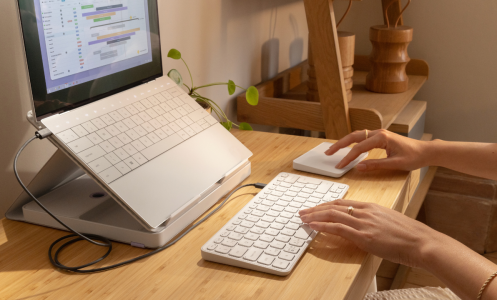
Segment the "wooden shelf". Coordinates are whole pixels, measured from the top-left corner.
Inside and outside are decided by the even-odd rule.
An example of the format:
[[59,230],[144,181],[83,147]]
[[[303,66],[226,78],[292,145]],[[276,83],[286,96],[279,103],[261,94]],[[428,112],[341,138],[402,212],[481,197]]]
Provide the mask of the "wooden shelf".
[[[319,131],[324,131],[323,115],[320,103],[306,101],[307,83],[307,61],[285,71],[270,80],[256,86],[260,94],[259,106],[248,106],[244,95],[238,96],[238,120],[251,123]],[[428,78],[429,70],[427,63],[422,60],[412,59],[406,68],[409,78],[409,88],[407,92],[396,94],[383,94],[371,92],[365,89],[366,76],[369,70],[369,64],[367,56],[355,56],[354,74],[353,78],[354,82],[352,101],[348,104],[350,120],[352,130],[359,130],[366,129],[373,130],[382,128],[387,129],[413,98]]]
[[417,123],[420,119],[422,115],[426,112],[427,102],[423,101],[412,100],[406,107],[397,117],[394,121],[394,123],[389,126],[388,130],[393,132],[400,133],[408,135],[411,130]]

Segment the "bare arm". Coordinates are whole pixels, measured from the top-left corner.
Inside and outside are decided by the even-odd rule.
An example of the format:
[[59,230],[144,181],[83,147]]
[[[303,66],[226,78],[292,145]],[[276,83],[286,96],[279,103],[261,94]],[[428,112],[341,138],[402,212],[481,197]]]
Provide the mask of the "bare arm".
[[[347,200],[338,200],[299,212],[303,222],[308,223],[313,229],[337,235],[351,241],[363,250],[388,260],[410,266],[423,268],[431,272],[463,300],[474,300],[483,284],[491,274],[497,271],[497,266],[483,257],[452,238],[434,230],[420,222],[409,218],[395,211],[373,204]],[[490,283],[483,294],[482,300],[497,299],[497,280]],[[354,210],[352,215],[347,214],[347,206],[353,206]]]
[[337,168],[343,168],[356,158],[362,153],[369,151],[375,148],[386,149],[388,157],[386,159],[374,160],[367,160],[360,163],[355,167],[360,171],[367,171],[379,169],[390,169],[413,170],[430,165],[444,167],[471,175],[497,180],[497,144],[462,142],[450,142],[438,140],[427,142],[412,139],[401,136],[386,130],[369,131],[369,137],[367,140],[365,131],[357,131],[348,135],[334,144],[325,153],[330,156],[335,153],[340,149],[348,146],[353,143],[357,143],[352,150],[337,166]]

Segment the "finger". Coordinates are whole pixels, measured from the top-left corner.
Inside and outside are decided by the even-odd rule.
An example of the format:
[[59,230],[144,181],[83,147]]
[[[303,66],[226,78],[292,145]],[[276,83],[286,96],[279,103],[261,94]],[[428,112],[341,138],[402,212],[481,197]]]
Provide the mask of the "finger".
[[[365,140],[366,140],[366,131],[364,130],[359,130],[361,131],[356,131],[346,136],[335,143],[326,151],[325,150],[325,154],[329,156],[335,154],[337,151],[350,145],[353,143],[359,143]],[[374,131],[368,131],[368,139],[378,134],[380,130],[376,130]]]
[[355,229],[340,223],[313,222],[308,225],[313,229],[317,231],[330,233],[331,234],[336,235],[351,241],[356,244],[358,244],[362,238],[360,232]]
[[351,150],[334,168],[340,169],[345,167],[353,161],[360,155],[365,152],[369,151],[376,148],[386,148],[385,142],[383,137],[379,135],[376,135],[355,145]]
[[356,229],[361,229],[360,221],[361,222],[358,218],[352,216],[345,212],[340,211],[336,206],[335,208],[330,208],[326,210],[312,213],[301,217],[301,218],[304,223],[321,222],[325,222],[340,223]]
[[384,158],[386,159],[382,159],[368,160],[360,162],[356,167],[356,169],[363,172],[368,171],[381,170],[379,169],[391,170],[400,169],[401,163],[400,159],[394,158]]
[[365,138],[365,131],[356,131],[350,134],[349,134],[341,139],[335,143],[326,151],[325,152],[326,155],[332,155],[336,153],[337,151],[350,145],[353,143],[357,143],[363,141]]
[[360,209],[364,209],[366,208],[368,204],[367,203],[350,200],[339,199],[339,200],[332,201],[327,203],[321,204],[312,208],[307,209],[299,211],[300,216],[307,214],[324,210],[329,209],[330,205],[332,207],[340,206],[342,211],[346,212],[348,206],[352,206],[352,207]]

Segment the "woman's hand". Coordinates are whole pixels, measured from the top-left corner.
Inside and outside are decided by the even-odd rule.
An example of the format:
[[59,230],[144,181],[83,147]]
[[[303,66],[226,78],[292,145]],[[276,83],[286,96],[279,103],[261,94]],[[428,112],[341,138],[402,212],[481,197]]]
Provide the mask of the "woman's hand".
[[[361,249],[375,255],[391,261],[413,267],[423,267],[423,261],[422,254],[423,248],[434,241],[441,239],[441,234],[418,221],[409,218],[393,210],[385,208],[376,204],[366,203],[348,200],[337,200],[332,202],[323,204],[312,208],[300,211],[302,221],[309,224],[312,229],[340,236],[352,242]],[[354,208],[352,215],[347,214],[347,210],[350,205]]]
[[367,160],[363,161],[356,166],[356,169],[360,171],[370,171],[379,169],[414,170],[428,165],[426,158],[427,146],[426,142],[419,141],[398,135],[387,130],[381,129],[382,130],[368,131],[368,137],[366,140],[366,130],[353,132],[338,141],[329,148],[325,153],[327,155],[332,155],[339,150],[348,146],[353,143],[357,143],[347,155],[343,158],[341,162],[337,164],[336,168],[340,169],[345,167],[354,160],[361,154],[376,148],[386,149],[387,154],[387,158],[383,159]]

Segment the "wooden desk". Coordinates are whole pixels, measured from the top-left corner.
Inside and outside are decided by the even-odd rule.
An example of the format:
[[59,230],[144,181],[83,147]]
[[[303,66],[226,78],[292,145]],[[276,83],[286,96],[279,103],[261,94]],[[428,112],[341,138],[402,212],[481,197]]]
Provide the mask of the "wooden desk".
[[[317,237],[292,273],[285,278],[205,261],[201,257],[200,247],[216,232],[259,191],[254,188],[247,188],[240,191],[228,202],[224,208],[172,247],[159,254],[133,264],[103,273],[88,275],[71,274],[54,270],[47,257],[48,246],[56,239],[68,233],[61,231],[4,219],[0,220],[0,299],[200,299],[237,299],[246,298],[269,299],[361,299],[375,274],[381,260],[359,250],[352,244],[338,237],[321,233]],[[255,155],[251,158],[252,174],[245,183],[268,182],[282,171],[305,174],[292,170],[292,160],[324,141],[319,139],[255,132],[233,131],[234,135],[242,141]],[[364,174],[352,170],[342,178],[335,181],[351,185],[346,198],[378,203],[387,207],[402,207],[406,196],[409,172],[380,171]],[[76,265],[93,260],[106,250],[81,242],[62,254],[61,259],[67,265]],[[114,242],[114,250],[104,263],[112,264],[150,251]],[[370,153],[369,158],[379,158],[385,155],[384,151],[375,150]]]

